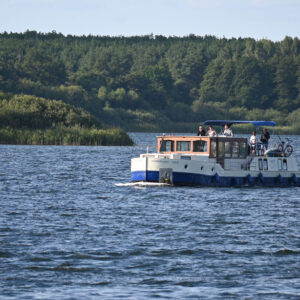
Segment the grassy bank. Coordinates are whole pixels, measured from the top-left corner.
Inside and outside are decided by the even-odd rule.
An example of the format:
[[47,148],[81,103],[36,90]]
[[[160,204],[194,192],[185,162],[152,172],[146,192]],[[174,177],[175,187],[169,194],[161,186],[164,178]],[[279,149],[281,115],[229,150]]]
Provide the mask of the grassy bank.
[[133,141],[129,137],[126,132],[120,129],[90,129],[75,127],[67,128],[69,127],[60,127],[42,130],[23,129],[4,128],[0,129],[0,144],[11,144],[34,145],[79,145],[102,146],[129,146],[133,145]]
[[42,145],[122,145],[133,145],[133,142],[123,129],[113,128],[109,129],[104,127],[100,121],[83,109],[65,103],[61,101],[49,100],[29,95],[14,95],[6,99],[0,100],[0,144],[7,144]]

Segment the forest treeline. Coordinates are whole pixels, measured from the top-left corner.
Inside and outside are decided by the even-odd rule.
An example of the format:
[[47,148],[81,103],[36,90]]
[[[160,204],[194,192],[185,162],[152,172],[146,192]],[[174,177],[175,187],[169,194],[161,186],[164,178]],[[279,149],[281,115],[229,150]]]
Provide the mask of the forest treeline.
[[[89,36],[67,36],[54,32],[44,34],[33,31],[22,33],[0,33],[0,98],[9,101],[18,95],[31,95],[53,100],[61,100],[68,104],[83,108],[103,124],[122,128],[133,131],[149,130],[182,131],[191,130],[197,124],[207,119],[261,119],[274,120],[281,126],[290,126],[294,132],[300,132],[300,39],[288,37],[277,43],[266,39],[256,40],[249,38],[228,39],[209,36],[166,37],[153,35],[129,37]],[[65,122],[72,122],[72,117],[68,116]]]

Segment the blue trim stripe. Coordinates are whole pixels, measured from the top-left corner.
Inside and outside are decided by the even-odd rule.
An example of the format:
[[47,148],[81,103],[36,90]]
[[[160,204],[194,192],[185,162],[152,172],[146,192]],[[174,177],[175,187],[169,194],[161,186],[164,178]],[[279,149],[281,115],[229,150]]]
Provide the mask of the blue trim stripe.
[[131,172],[131,180],[134,181],[145,181],[158,182],[159,180],[159,172],[157,171],[137,171],[135,172]]
[[[252,177],[250,174],[244,177],[222,177],[217,174],[211,176],[199,174],[177,172],[173,172],[173,184],[184,185],[193,185],[216,186],[243,186],[247,185],[264,186],[272,186],[276,187],[291,186],[300,186],[300,178],[296,178],[295,176],[289,177],[284,177],[280,176],[274,177],[265,177],[260,173],[258,177]],[[131,173],[131,181],[142,181],[159,182],[159,171],[136,171]]]

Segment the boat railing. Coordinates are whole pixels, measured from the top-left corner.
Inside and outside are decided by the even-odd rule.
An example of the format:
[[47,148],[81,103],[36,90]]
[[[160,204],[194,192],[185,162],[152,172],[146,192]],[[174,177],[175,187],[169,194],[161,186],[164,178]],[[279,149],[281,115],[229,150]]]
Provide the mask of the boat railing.
[[245,170],[250,170],[250,166],[254,158],[254,156],[248,156],[247,160],[246,161],[246,162],[241,165],[241,168]]
[[265,145],[266,144],[261,143],[258,143],[254,144],[249,144],[249,152],[250,156],[264,156],[265,153],[267,149]]

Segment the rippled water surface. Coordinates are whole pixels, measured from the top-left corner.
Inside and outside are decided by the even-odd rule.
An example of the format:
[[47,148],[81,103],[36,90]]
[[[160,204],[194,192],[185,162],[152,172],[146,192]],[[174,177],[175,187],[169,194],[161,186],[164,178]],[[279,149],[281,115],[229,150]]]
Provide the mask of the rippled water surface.
[[[193,299],[300,299],[300,188],[238,188],[174,187],[162,185],[130,185],[130,159],[146,151],[146,146],[151,151],[155,150],[155,134],[131,134],[138,146],[130,147],[76,147],[36,146],[0,146],[0,299]],[[293,137],[299,146],[300,138]]]

